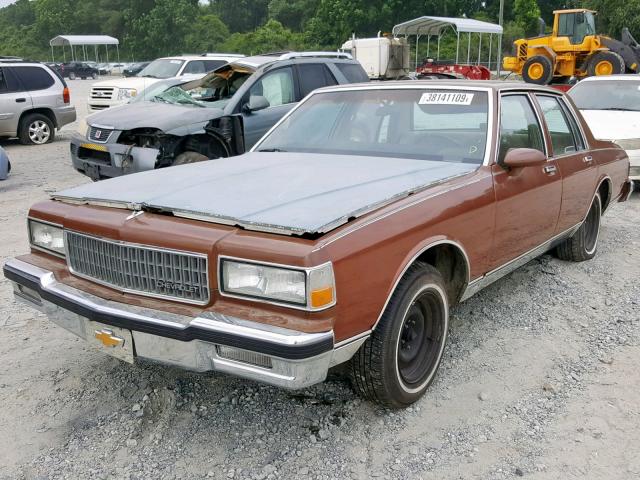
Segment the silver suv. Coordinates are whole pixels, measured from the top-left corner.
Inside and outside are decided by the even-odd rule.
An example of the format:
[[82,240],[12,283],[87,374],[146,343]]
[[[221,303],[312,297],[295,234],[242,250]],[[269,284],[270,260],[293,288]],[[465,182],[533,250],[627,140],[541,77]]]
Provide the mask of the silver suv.
[[23,144],[44,144],[53,141],[57,129],[76,120],[76,114],[75,107],[70,104],[70,93],[65,81],[45,65],[35,62],[22,61],[9,58],[0,58],[0,137],[18,137]]

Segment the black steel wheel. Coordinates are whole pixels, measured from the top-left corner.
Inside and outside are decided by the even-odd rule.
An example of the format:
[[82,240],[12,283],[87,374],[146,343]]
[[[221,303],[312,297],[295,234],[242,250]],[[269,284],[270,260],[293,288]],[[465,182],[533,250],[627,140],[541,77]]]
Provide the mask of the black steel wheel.
[[445,283],[439,271],[432,266],[421,262],[416,262],[407,271],[398,284],[379,322],[369,338],[351,360],[350,375],[355,389],[364,397],[391,408],[401,408],[410,405],[422,396],[434,379],[445,347],[448,327],[448,302]]
[[599,193],[596,193],[585,219],[580,227],[575,233],[556,248],[556,254],[560,259],[570,261],[579,262],[591,259],[595,256],[599,237],[602,211],[602,205]]

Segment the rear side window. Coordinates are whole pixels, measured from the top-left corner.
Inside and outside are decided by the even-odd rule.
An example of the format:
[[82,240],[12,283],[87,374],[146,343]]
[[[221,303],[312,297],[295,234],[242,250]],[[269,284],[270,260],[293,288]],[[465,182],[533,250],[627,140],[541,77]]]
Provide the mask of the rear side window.
[[227,62],[223,60],[205,60],[203,61],[206,72],[211,72],[224,65],[228,63]]
[[301,96],[304,97],[312,91],[318,88],[335,85],[337,84],[335,79],[327,67],[323,64],[300,64],[297,66],[300,76],[300,80]]
[[26,91],[30,91],[43,90],[53,86],[55,82],[53,77],[43,68],[31,66],[18,66],[13,68],[14,72],[22,84],[22,85]]
[[227,62],[220,60],[194,60],[188,62],[184,69],[183,74],[203,74],[214,70],[227,63]]
[[350,83],[368,82],[369,78],[363,68],[359,64],[349,63],[335,63],[335,65],[338,69],[346,78]]
[[10,68],[0,68],[0,94],[5,93],[9,93],[16,92],[21,90],[20,86],[15,76],[12,72]]
[[556,98],[548,96],[537,95],[536,97],[541,108],[551,137],[554,156],[559,156],[573,153],[582,148],[575,136],[577,127],[570,125],[566,114]]
[[510,95],[502,97],[501,101],[500,122],[500,141],[498,163],[503,161],[508,150],[514,148],[532,148],[544,152],[544,145],[542,132],[532,107],[526,95]]

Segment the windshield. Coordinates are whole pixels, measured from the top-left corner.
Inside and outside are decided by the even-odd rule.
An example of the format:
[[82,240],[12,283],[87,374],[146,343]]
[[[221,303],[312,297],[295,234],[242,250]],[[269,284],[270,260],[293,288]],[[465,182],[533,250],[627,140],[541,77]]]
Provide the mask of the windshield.
[[632,111],[640,111],[640,81],[628,80],[622,80],[618,81],[610,80],[601,80],[590,82],[581,82],[572,88],[568,93],[576,105],[581,110],[609,110]]
[[167,78],[176,76],[184,62],[183,60],[175,59],[157,59],[151,63],[140,72],[139,71],[138,76],[156,78]]
[[461,90],[429,89],[383,89],[352,91],[338,91],[315,94],[308,99],[256,147],[256,151],[282,151],[375,156],[481,164],[484,158],[487,139],[488,109],[488,96],[486,92]]
[[148,101],[152,100],[155,96],[176,85],[176,80],[168,80],[156,82],[144,89],[137,95],[130,100],[129,103],[134,103],[139,102]]
[[210,78],[188,82],[178,85],[172,85],[162,81],[160,85],[153,85],[147,88],[140,96],[136,97],[134,101],[147,101],[206,108],[218,108],[223,109],[236,92],[251,75],[250,73],[232,72],[225,71],[223,75],[216,75]]

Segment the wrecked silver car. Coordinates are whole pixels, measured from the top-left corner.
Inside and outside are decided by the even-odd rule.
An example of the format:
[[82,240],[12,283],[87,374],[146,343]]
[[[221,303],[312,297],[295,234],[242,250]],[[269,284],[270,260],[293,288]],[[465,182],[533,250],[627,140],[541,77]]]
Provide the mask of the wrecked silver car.
[[367,81],[368,77],[358,62],[348,54],[328,52],[265,55],[242,58],[224,66],[199,79],[185,80],[173,79],[154,85],[129,104],[93,114],[72,138],[70,147],[74,168],[95,180],[148,170],[237,155],[252,146],[298,102],[313,90],[325,86]]

